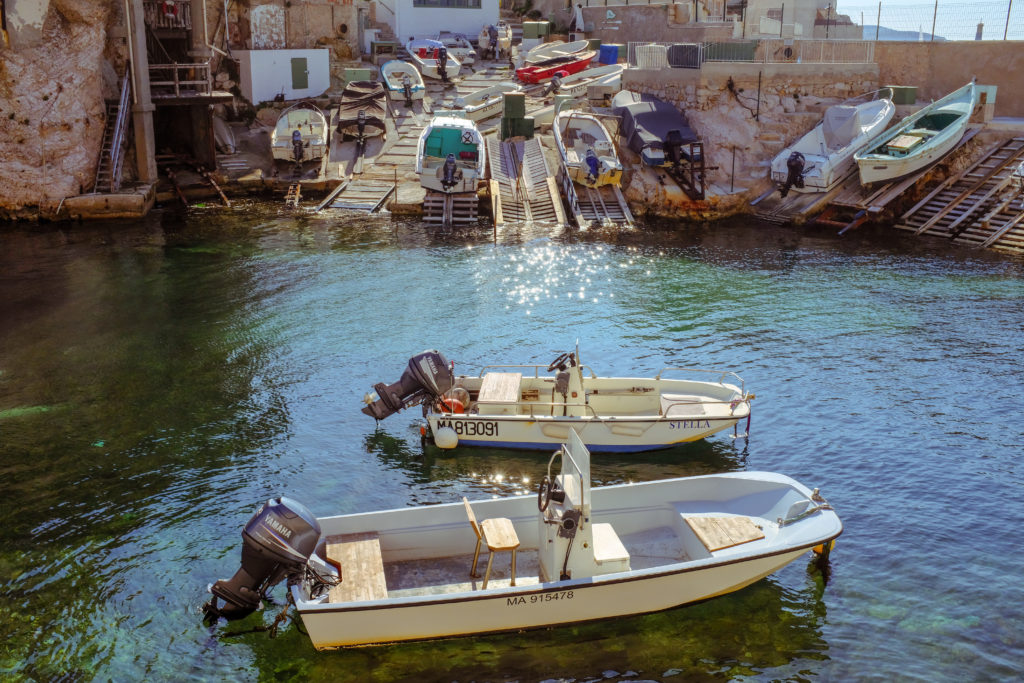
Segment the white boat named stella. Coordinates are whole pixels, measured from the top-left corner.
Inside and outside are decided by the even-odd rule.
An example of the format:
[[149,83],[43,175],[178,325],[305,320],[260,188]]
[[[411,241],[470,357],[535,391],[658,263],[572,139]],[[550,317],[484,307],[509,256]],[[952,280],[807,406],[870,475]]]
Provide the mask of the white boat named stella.
[[[764,472],[740,472],[591,488],[589,453],[575,434],[551,458],[537,494],[316,518],[303,505],[286,498],[271,499],[245,524],[241,567],[233,577],[210,586],[213,597],[204,610],[208,620],[243,618],[259,607],[270,587],[288,577],[289,595],[315,648],[328,649],[549,627],[664,610],[733,592],[757,581],[814,550],[822,567],[843,527],[838,515],[820,494],[784,475]],[[478,574],[481,550],[488,553],[486,568]]]
[[329,142],[329,130],[326,117],[320,109],[310,102],[303,101],[294,104],[282,111],[271,134],[272,158],[280,160],[299,162],[321,159],[327,151]]
[[621,182],[622,170],[611,135],[597,116],[577,111],[563,110],[556,114],[552,128],[556,145],[565,171],[574,182],[589,187],[598,187],[606,185],[618,186]]
[[[439,447],[476,446],[547,450],[564,442],[574,432],[580,435],[589,449],[598,452],[637,452],[659,449],[704,438],[750,418],[753,395],[745,391],[743,381],[732,372],[667,367],[652,378],[620,377],[598,377],[591,369],[586,376],[577,345],[575,352],[562,353],[549,366],[529,365],[490,365],[475,376],[454,376],[444,355],[433,349],[412,357],[402,378],[394,385],[375,384],[375,394],[367,394],[362,412],[379,420],[405,408],[422,404],[430,435]],[[703,379],[670,379],[662,375],[672,371]]]
[[862,149],[854,155],[859,171],[862,184],[898,179],[925,168],[945,156],[961,139],[979,99],[978,88],[973,81],[902,120],[898,125],[879,134],[866,143]]
[[421,133],[417,148],[416,171],[424,188],[451,194],[477,191],[477,182],[483,178],[486,161],[486,152],[483,137],[472,120],[456,117],[452,111],[444,115],[435,116]]
[[771,165],[771,178],[779,186],[781,196],[785,197],[791,188],[799,192],[827,192],[854,171],[854,154],[862,149],[868,141],[887,127],[895,112],[890,89],[884,89],[854,98],[826,109],[822,121],[795,143],[775,156]]

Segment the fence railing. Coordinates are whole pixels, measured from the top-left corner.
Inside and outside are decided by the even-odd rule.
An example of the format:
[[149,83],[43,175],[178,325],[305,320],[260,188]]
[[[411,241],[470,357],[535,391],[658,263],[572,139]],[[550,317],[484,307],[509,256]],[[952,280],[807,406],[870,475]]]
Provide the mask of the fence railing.
[[186,0],[144,0],[143,5],[145,23],[155,29],[181,29],[190,30],[192,26],[191,17],[191,3]]
[[688,68],[699,68],[704,62],[796,63],[870,63],[874,61],[874,41],[812,40],[794,40],[768,39],[697,43],[631,42],[627,44],[627,58],[631,67],[639,69]]
[[179,97],[183,95],[206,94],[212,92],[209,63],[202,63],[180,64],[173,64],[151,64],[149,68],[150,72],[150,84],[151,92],[154,97]]
[[131,88],[130,65],[126,70],[121,87],[118,109],[118,114],[114,127],[110,152],[110,187],[112,192],[116,192],[120,189],[122,169],[125,153],[126,132],[130,117],[129,97]]

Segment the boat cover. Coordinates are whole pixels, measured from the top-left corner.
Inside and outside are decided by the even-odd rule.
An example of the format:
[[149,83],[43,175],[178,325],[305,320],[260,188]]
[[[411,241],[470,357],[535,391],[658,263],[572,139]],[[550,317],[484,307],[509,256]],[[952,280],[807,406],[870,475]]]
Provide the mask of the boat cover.
[[386,91],[382,83],[374,81],[353,81],[348,84],[343,91],[340,104],[338,130],[343,130],[348,127],[357,124],[359,111],[365,111],[367,127],[379,129],[378,131],[367,130],[367,135],[374,135],[379,134],[385,130],[386,107]]
[[675,130],[679,131],[683,143],[696,142],[700,140],[688,123],[686,117],[676,107],[653,96],[626,91],[621,91],[612,100],[613,113],[622,118],[622,133],[627,142],[627,146],[637,154],[642,155],[645,148],[662,149],[669,132]]
[[856,106],[839,104],[829,107],[824,114],[822,130],[827,147],[834,150],[843,148],[855,139],[861,133],[860,108]]

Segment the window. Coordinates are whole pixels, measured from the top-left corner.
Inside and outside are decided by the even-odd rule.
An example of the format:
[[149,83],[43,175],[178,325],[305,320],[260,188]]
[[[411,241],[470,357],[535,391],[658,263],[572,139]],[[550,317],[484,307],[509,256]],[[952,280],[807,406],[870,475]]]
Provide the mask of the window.
[[413,7],[420,7],[449,8],[464,8],[481,9],[481,0],[413,0]]

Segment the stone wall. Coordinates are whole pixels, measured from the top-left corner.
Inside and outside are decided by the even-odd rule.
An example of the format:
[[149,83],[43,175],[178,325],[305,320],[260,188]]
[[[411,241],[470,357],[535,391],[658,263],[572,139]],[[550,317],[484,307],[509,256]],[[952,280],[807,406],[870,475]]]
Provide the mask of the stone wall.
[[107,60],[109,23],[122,23],[117,3],[106,0],[39,0],[40,24],[12,35],[10,46],[0,50],[0,160],[0,216],[8,218],[37,218],[40,206],[53,208],[66,196],[76,195],[92,186],[104,125],[104,93],[111,94],[111,78],[116,82],[115,67]]
[[916,85],[918,100],[925,102],[938,99],[960,87],[974,77],[982,84],[998,86],[994,111],[995,116],[1024,117],[1024,45],[1024,41],[895,42],[881,41],[875,43],[875,58],[878,63],[880,82],[884,85]]

